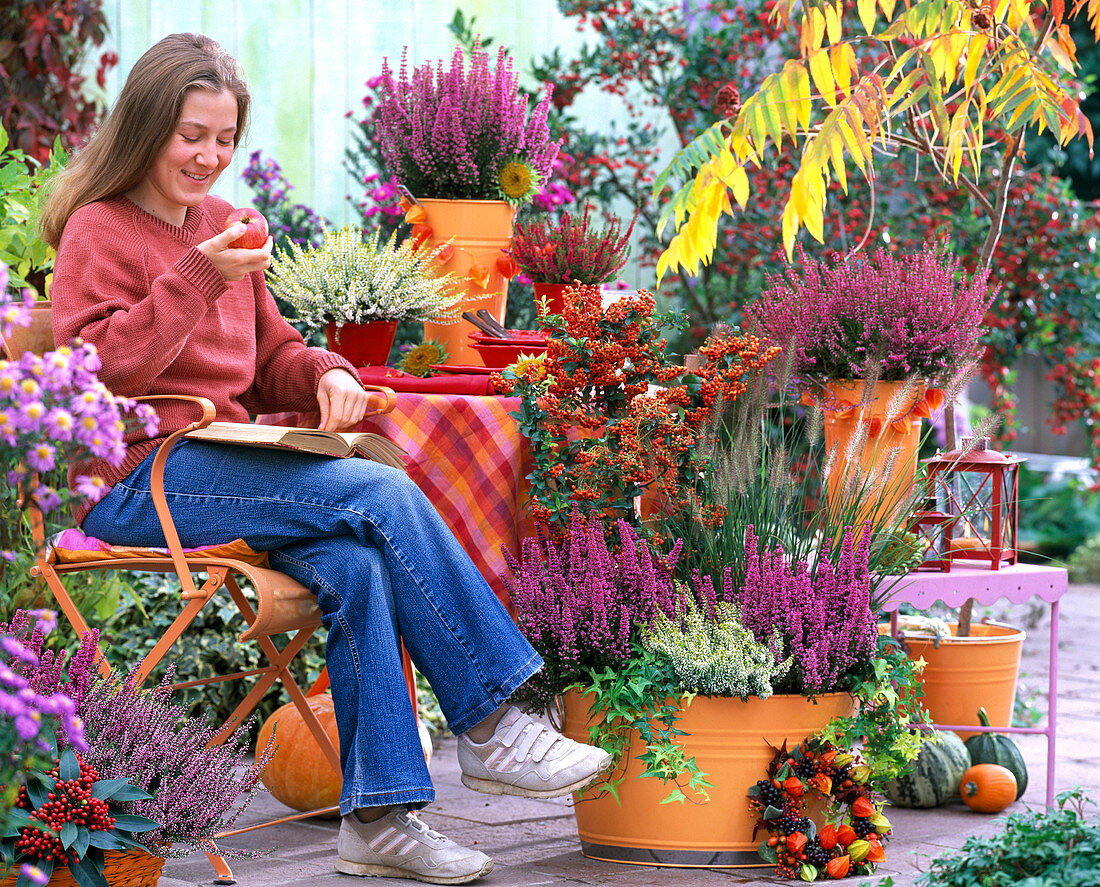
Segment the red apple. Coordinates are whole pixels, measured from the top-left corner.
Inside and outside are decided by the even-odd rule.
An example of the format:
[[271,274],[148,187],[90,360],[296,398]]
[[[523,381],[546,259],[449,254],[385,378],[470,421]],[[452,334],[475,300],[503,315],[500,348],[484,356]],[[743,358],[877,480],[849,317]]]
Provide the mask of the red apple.
[[245,232],[239,238],[228,244],[228,248],[239,249],[255,249],[263,247],[267,240],[269,234],[268,223],[264,216],[254,208],[246,207],[233,210],[227,218],[224,231],[236,224],[241,223],[245,225]]

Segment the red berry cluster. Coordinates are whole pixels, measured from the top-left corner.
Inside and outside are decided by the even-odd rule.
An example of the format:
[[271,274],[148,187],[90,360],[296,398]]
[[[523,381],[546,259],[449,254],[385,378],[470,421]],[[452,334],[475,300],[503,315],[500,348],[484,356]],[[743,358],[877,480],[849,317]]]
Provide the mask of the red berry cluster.
[[67,822],[92,830],[111,830],[117,821],[110,814],[107,802],[92,796],[92,787],[98,778],[98,771],[91,765],[80,760],[80,778],[61,781],[58,767],[48,772],[47,776],[55,780],[54,790],[48,793],[46,803],[34,810],[25,787],[20,792],[17,806],[33,812],[35,818],[47,826],[47,831],[31,825],[23,828],[16,843],[16,853],[28,859],[61,864],[78,859],[74,852],[65,850],[59,837],[62,828]]
[[[763,830],[770,835],[761,847],[761,857],[775,864],[779,877],[809,881],[845,878],[848,874],[868,875],[885,857],[883,846],[891,832],[891,826],[871,796],[870,790],[862,778],[865,770],[851,754],[841,754],[830,743],[812,738],[801,743],[791,752],[784,746],[776,751],[768,770],[768,778],[757,782],[749,791],[749,810],[758,819],[753,833]],[[839,824],[828,823],[817,834],[806,813],[806,797],[815,793],[831,801],[828,810],[840,810]]]

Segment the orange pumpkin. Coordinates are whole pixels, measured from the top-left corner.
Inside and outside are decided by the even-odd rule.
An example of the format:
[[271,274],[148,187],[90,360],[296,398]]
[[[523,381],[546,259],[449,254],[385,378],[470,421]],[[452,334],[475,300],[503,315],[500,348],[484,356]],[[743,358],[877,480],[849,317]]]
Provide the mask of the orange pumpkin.
[[997,813],[1002,811],[1015,801],[1017,793],[1017,784],[1015,776],[1008,768],[997,764],[981,763],[972,766],[966,770],[960,783],[960,793],[964,801],[971,809],[985,813]]
[[[342,775],[334,770],[293,703],[287,703],[272,713],[262,726],[257,741],[257,750],[263,750],[274,733],[277,748],[262,776],[262,781],[276,799],[295,810],[306,811],[338,804],[342,785]],[[338,748],[339,742],[331,694],[326,693],[307,698],[309,707],[317,717],[328,736]]]

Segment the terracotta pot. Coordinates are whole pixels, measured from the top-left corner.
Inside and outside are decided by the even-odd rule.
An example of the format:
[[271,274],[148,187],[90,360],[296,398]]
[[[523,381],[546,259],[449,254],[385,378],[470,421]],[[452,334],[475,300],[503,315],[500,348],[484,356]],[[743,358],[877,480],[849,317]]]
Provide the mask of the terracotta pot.
[[[1007,727],[1011,725],[1022,646],[1027,634],[1022,630],[997,623],[973,623],[970,636],[939,639],[938,645],[934,638],[909,634],[903,635],[911,659],[923,658],[926,664],[921,676],[925,695],[922,701],[936,723],[946,725],[979,725],[978,708],[985,707],[992,726]],[[977,734],[967,731],[956,731],[963,740]],[[957,631],[957,625],[951,625],[952,632]]]
[[[590,788],[574,806],[583,855],[596,859],[648,865],[698,867],[757,867],[767,865],[758,857],[752,833],[755,820],[747,808],[749,787],[764,777],[774,751],[769,745],[795,744],[829,723],[834,717],[850,715],[854,709],[853,696],[842,693],[820,695],[815,703],[802,696],[774,696],[766,700],[696,696],[675,725],[689,735],[681,737],[688,757],[693,756],[714,786],[709,789],[709,803],[660,804],[672,788],[653,777],[639,777],[644,768],[636,759],[643,749],[635,734],[627,759],[625,777],[618,789],[621,805],[608,792],[598,796]],[[564,734],[575,740],[587,742],[591,697],[582,698],[576,690],[566,694]]]
[[[511,242],[514,208],[504,201],[447,200],[424,199],[417,201],[427,216],[425,223],[431,231],[425,245],[431,249],[450,240],[454,253],[441,267],[441,272],[453,272],[464,281],[466,299],[453,309],[455,316],[485,308],[503,326],[506,306],[508,279],[502,274],[498,261]],[[424,338],[442,341],[448,352],[447,365],[482,365],[479,356],[470,346],[469,334],[477,329],[467,321],[461,319],[455,324],[424,323]],[[477,277],[478,268],[484,276],[484,285],[478,280],[471,279],[471,270]]]
[[386,364],[395,338],[398,321],[376,321],[360,324],[346,324],[338,325],[333,322],[326,324],[326,333],[329,349],[343,357],[357,367],[382,365]]
[[[160,879],[165,859],[151,854],[143,850],[104,850],[104,866],[103,873],[109,887],[154,887]],[[77,887],[78,883],[72,876],[68,868],[64,866],[60,866],[55,869],[45,887]],[[0,883],[0,887],[15,887],[19,874],[20,866],[16,865]]]
[[[876,524],[888,518],[891,511],[909,495],[914,484],[921,431],[921,419],[912,415],[913,406],[924,394],[924,385],[912,386],[902,401],[896,399],[906,382],[877,382],[868,404],[861,406],[866,383],[861,380],[837,380],[825,384],[833,403],[855,404],[850,410],[827,408],[824,412],[824,440],[827,452],[833,455],[833,465],[828,478],[827,497],[829,513],[839,515],[848,510],[849,486],[853,485],[857,494],[863,497],[863,503],[843,521],[860,529],[867,519]],[[886,464],[896,450],[897,456],[890,471],[885,473]]]

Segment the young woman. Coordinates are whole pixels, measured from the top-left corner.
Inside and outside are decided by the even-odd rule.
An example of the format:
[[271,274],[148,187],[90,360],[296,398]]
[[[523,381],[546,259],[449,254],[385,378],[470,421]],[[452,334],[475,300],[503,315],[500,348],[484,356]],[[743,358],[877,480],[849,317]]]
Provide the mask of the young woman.
[[[493,867],[486,854],[459,847],[409,813],[435,798],[401,671],[399,638],[432,685],[458,742],[463,783],[478,791],[536,797],[558,797],[584,786],[610,764],[608,754],[557,735],[505,702],[542,664],[425,496],[403,473],[363,459],[336,459],[183,440],[173,451],[164,477],[169,503],[183,545],[193,547],[242,539],[317,594],[328,634],[327,654],[344,767],[337,871],[361,875],[387,875],[455,885],[475,880]],[[263,280],[273,244],[250,250],[229,248],[244,226],[222,230],[232,207],[208,192],[230,161],[248,122],[249,94],[233,60],[209,37],[176,33],[155,44],[134,66],[111,114],[55,182],[44,207],[41,230],[58,251],[51,292],[57,342],[78,336],[95,345],[104,364],[98,376],[114,392],[128,396],[187,393],[211,398],[221,421],[247,421],[250,412],[320,411],[324,428],[347,428],[363,418],[367,400],[352,366],[335,354],[305,346],[299,334],[281,318]],[[105,478],[108,495],[77,514],[86,533],[112,543],[164,545],[148,486],[155,442],[134,437],[121,468],[101,462],[78,466]],[[167,400],[158,405],[162,436],[194,419],[187,404]]]

